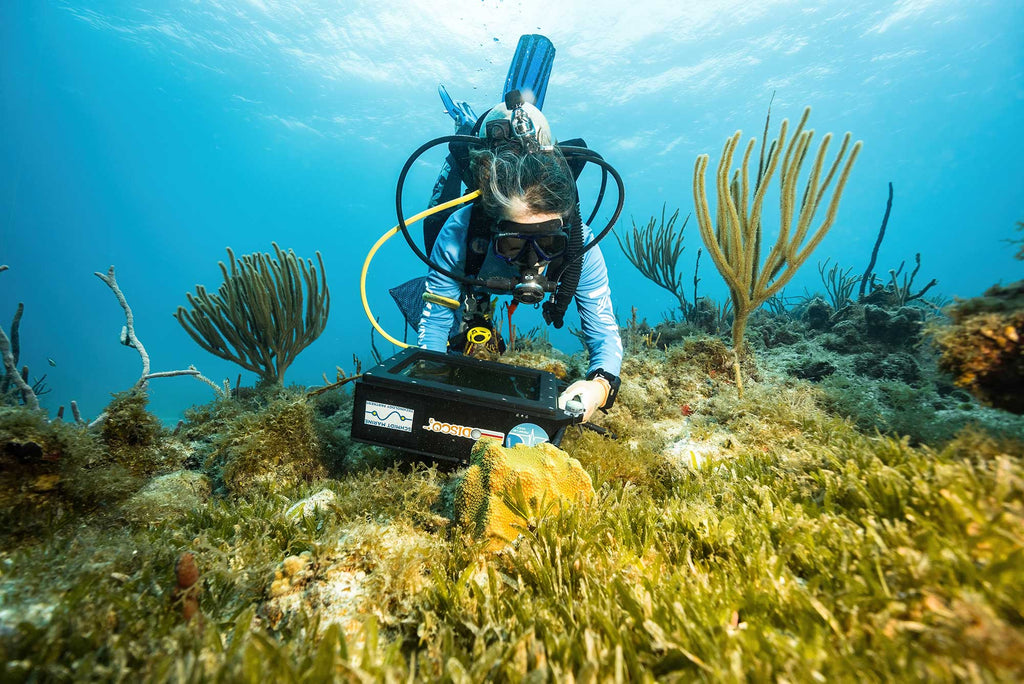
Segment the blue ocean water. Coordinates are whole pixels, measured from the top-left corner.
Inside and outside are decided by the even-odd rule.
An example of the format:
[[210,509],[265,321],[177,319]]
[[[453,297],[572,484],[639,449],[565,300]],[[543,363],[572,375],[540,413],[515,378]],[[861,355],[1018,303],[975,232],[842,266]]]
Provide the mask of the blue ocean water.
[[[916,0],[877,2],[700,0],[695,2],[502,2],[290,2],[267,0],[81,3],[41,0],[0,5],[0,265],[0,324],[7,330],[18,302],[24,302],[20,360],[52,390],[41,399],[50,413],[76,399],[87,417],[100,413],[112,393],[129,388],[142,372],[137,352],[118,343],[124,314],[108,288],[92,274],[113,264],[156,372],[195,365],[210,378],[236,380],[238,368],[199,349],[171,315],[197,283],[216,289],[228,245],[238,254],[269,250],[272,240],[304,257],[322,252],[333,299],[328,330],[291,366],[285,381],[312,385],[371,356],[370,327],[359,304],[358,279],[365,252],[394,222],[395,178],[409,154],[422,142],[453,131],[435,92],[439,82],[481,112],[498,100],[515,43],[524,32],[548,35],[558,51],[544,109],[558,138],[583,137],[621,171],[628,192],[620,231],[667,208],[691,213],[694,158],[708,152],[713,172],[726,138],[738,129],[759,138],[772,94],[773,129],[812,106],[810,124],[817,132],[851,133],[865,144],[845,192],[835,227],[786,291],[821,288],[815,262],[826,258],[862,273],[877,233],[890,180],[895,188],[893,211],[876,270],[882,274],[921,253],[920,283],[937,278],[936,293],[964,298],[1023,275],[1006,242],[1024,216],[1024,8],[1016,1]],[[654,322],[675,305],[673,296],[642,278],[610,238],[604,246],[619,316],[624,321],[632,308]],[[425,269],[398,238],[382,248],[369,273],[369,300],[384,327],[401,337],[402,321],[386,290]],[[212,399],[211,389],[188,377],[151,381],[152,409],[172,424],[187,406]],[[425,206],[441,153],[418,164],[406,192],[407,213]],[[707,257],[701,262],[701,295],[723,298],[727,291]],[[691,219],[683,262],[691,270],[701,241]],[[541,322],[540,314],[520,309],[515,321],[524,330]],[[565,329],[552,337],[567,352],[579,345]],[[382,354],[394,350],[377,337]]]

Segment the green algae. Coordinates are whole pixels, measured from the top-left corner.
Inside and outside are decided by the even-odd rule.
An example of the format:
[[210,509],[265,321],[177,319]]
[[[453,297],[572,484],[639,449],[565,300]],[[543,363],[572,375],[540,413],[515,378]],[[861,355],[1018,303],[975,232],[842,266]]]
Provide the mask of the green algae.
[[117,503],[139,488],[143,481],[110,452],[99,435],[81,426],[48,420],[43,413],[20,407],[0,407],[0,538],[30,536],[45,532],[64,522],[73,522],[76,517]]
[[323,479],[327,473],[322,461],[320,445],[313,423],[313,410],[303,397],[292,399],[280,399],[273,402],[259,412],[239,417],[214,444],[214,449],[207,463],[207,468],[219,473],[226,489],[233,494],[240,494],[262,487],[272,491],[297,483]]
[[160,471],[166,471],[178,465],[172,461],[173,455],[161,449],[164,431],[158,418],[147,410],[148,396],[144,391],[136,389],[115,394],[105,410],[105,416],[98,428],[100,437],[112,457],[134,475],[145,477]]
[[[562,515],[528,534],[516,553],[503,556],[480,589],[471,588],[466,577],[450,575],[430,605],[452,641],[462,642],[468,668],[495,646],[503,647],[476,674],[503,679],[523,674],[514,663],[498,658],[514,650],[516,639],[526,634],[556,679],[569,673],[626,671],[633,678],[665,677],[835,679],[966,676],[974,667],[1002,677],[1021,674],[1009,657],[1020,642],[1020,601],[1024,575],[1019,564],[1022,503],[1020,445],[1000,444],[969,433],[941,453],[913,449],[901,441],[847,434],[845,443],[818,454],[798,454],[782,459],[752,453],[690,475],[677,484],[671,497],[656,500],[642,490],[620,485],[605,488],[595,506]],[[967,658],[952,635],[974,624]]]

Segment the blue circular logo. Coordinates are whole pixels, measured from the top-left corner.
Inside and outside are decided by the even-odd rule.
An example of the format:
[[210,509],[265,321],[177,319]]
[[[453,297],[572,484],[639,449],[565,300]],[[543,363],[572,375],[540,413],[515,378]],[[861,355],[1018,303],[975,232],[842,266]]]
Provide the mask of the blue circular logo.
[[510,429],[505,440],[505,446],[510,448],[521,444],[525,446],[531,447],[543,442],[549,441],[549,437],[545,430],[538,425],[531,423],[522,423]]

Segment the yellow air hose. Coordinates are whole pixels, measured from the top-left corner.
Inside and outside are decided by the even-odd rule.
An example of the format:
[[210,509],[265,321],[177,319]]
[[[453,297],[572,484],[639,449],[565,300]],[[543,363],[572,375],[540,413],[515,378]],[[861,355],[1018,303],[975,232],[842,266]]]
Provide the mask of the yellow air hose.
[[[369,266],[377,250],[388,240],[400,231],[400,226],[396,225],[379,238],[370,250],[367,255],[362,268],[360,280],[360,292],[365,313],[371,324],[382,336],[394,345],[404,348],[411,346],[393,337],[381,328],[372,314],[366,295],[366,278]],[[477,198],[480,194],[479,189],[458,198],[438,205],[415,215],[406,222],[407,227],[431,215],[470,201]],[[458,306],[458,302],[454,303]]]

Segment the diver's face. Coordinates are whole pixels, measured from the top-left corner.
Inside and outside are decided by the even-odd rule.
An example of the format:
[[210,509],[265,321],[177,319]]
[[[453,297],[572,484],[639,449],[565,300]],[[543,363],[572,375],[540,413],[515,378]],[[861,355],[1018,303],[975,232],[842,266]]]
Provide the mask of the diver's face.
[[564,254],[568,244],[568,237],[563,228],[564,223],[558,214],[527,212],[508,212],[506,216],[514,216],[519,220],[509,219],[500,220],[496,225],[492,247],[497,255],[523,272],[531,270],[542,272],[552,260]]
[[[557,221],[561,219],[561,215],[557,213],[537,213],[525,206],[518,207],[513,206],[501,216],[501,220],[511,222],[517,224],[541,224],[552,221]],[[517,265],[526,268],[532,268],[539,269],[542,273],[548,262],[540,259],[535,250],[530,249],[527,254],[532,256],[531,263],[517,262]]]

